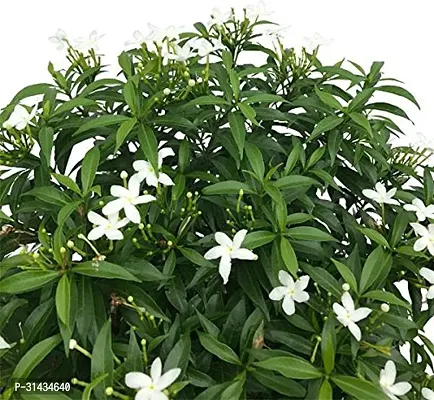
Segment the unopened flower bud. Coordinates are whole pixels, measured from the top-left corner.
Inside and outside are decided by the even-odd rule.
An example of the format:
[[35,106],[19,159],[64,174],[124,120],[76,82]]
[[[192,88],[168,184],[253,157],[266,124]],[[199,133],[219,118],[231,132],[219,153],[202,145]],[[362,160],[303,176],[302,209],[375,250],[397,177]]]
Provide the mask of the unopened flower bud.
[[188,86],[193,87],[195,86],[196,82],[194,79],[189,79],[188,84]]
[[141,343],[142,346],[146,346],[147,341],[145,340],[147,339],[143,339],[142,338]]
[[44,228],[40,231],[45,234],[46,233],[47,233],[46,229]]
[[135,243],[137,243],[138,242],[137,238],[132,238],[132,242]]
[[61,247],[60,249],[60,253],[63,254],[67,252],[65,251],[67,251],[65,247]]
[[144,224],[142,223],[141,222],[138,226],[139,229],[142,230],[144,229]]
[[108,396],[112,396],[114,391],[112,387],[107,387],[105,390],[105,394]]
[[78,379],[74,377],[74,378],[71,379],[71,383],[74,385],[78,383]]
[[240,189],[239,192],[239,196],[243,196],[244,192],[243,189]]
[[350,285],[348,283],[344,283],[342,286],[342,289],[346,292],[348,292],[350,289]]
[[70,350],[74,350],[77,345],[77,341],[74,339],[70,339],[69,344],[69,348]]
[[390,307],[387,303],[383,303],[382,305],[381,303],[381,312],[382,310],[385,314],[386,313],[390,311]]
[[169,88],[165,88],[163,91],[164,95],[166,96],[170,95],[171,91]]
[[135,300],[134,299],[133,296],[128,296],[127,301],[131,303]]
[[39,256],[39,253],[35,253],[31,256],[35,259],[39,258],[40,254]]
[[152,225],[151,227],[151,224],[147,224],[146,227],[147,229],[151,229]]
[[193,194],[190,192],[189,191],[186,195],[186,196],[188,199],[192,198]]
[[143,68],[143,63],[142,62],[138,62],[137,65],[138,68]]
[[169,247],[173,246],[173,242],[172,241],[168,241],[167,244],[168,248]]
[[186,78],[190,78],[190,72],[186,71],[184,71],[184,77]]
[[120,174],[121,179],[126,179],[128,178],[128,174],[124,169]]
[[98,204],[100,205],[98,206],[102,206],[101,207],[105,205],[104,201],[100,200]]
[[72,240],[68,240],[67,245],[68,248],[73,248],[75,244],[74,243]]

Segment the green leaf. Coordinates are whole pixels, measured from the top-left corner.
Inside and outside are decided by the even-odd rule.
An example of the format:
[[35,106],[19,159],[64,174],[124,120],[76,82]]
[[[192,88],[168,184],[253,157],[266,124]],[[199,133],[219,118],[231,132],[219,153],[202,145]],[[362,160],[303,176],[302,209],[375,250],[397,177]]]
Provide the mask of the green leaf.
[[392,231],[390,239],[390,244],[392,248],[395,248],[402,239],[404,234],[407,229],[410,219],[409,214],[403,211],[397,215],[397,216],[394,222]]
[[271,357],[262,361],[257,362],[253,363],[253,366],[263,368],[263,369],[275,371],[279,373],[288,378],[297,379],[313,379],[320,378],[323,374],[312,365],[312,364],[305,360],[292,357],[283,357]]
[[106,373],[92,380],[85,388],[82,395],[81,400],[92,400],[91,396],[93,389],[106,379],[109,375]]
[[335,365],[336,345],[336,334],[334,322],[333,318],[329,318],[324,325],[321,338],[321,346],[322,358],[326,375],[330,375],[330,374],[334,369]]
[[133,82],[129,79],[125,84],[123,90],[123,95],[126,102],[128,106],[132,112],[134,115],[137,111],[136,96],[136,89]]
[[18,299],[16,298],[9,301],[5,304],[4,304],[0,310],[0,332],[4,328],[15,311],[18,308],[27,304],[27,300],[23,299]]
[[229,181],[220,182],[210,185],[202,189],[202,193],[207,196],[212,195],[239,194],[240,189],[244,189],[243,190],[245,194],[252,194],[255,192],[246,184],[238,181],[228,180]]
[[282,258],[283,261],[287,269],[293,276],[297,276],[298,267],[299,269],[297,258],[293,248],[290,243],[286,238],[282,237],[280,239],[280,250]]
[[351,396],[353,396],[357,399],[362,400],[388,400],[388,398],[380,388],[372,383],[368,381],[353,377],[347,376],[338,375],[336,376],[332,376],[332,381],[345,392]]
[[41,149],[44,161],[45,161],[45,165],[49,167],[50,165],[51,158],[51,154],[53,146],[54,131],[53,128],[49,127],[45,127],[40,130],[38,135],[38,139]]
[[81,263],[76,266],[72,268],[72,272],[82,275],[108,279],[120,279],[124,280],[140,282],[140,280],[125,269],[118,265],[104,261],[96,262],[89,261],[87,262]]
[[388,248],[390,247],[388,242],[386,238],[377,231],[373,229],[367,228],[358,228],[358,230],[370,239],[375,242],[382,246]]
[[325,379],[322,383],[319,391],[318,398],[318,399],[325,400],[333,400],[333,389],[329,381],[330,380]]
[[433,176],[431,172],[428,168],[424,168],[424,187],[425,201],[427,205],[434,204],[434,183]]
[[405,318],[389,313],[383,313],[380,318],[385,323],[400,329],[418,329],[418,327],[415,322],[407,318]]
[[116,136],[116,146],[114,152],[115,153],[117,152],[122,145],[137,122],[137,118],[132,118],[122,123],[117,131]]
[[229,106],[230,104],[228,101],[223,98],[209,95],[211,96],[201,96],[194,99],[189,102],[183,106],[183,108],[195,106],[208,105],[225,105]]
[[243,102],[244,104],[261,103],[265,103],[282,102],[287,103],[289,102],[282,97],[274,94],[263,92],[265,93],[254,94],[246,98]]
[[257,369],[252,372],[253,377],[266,387],[271,389],[283,395],[291,398],[295,397],[300,398],[304,398],[306,394],[306,390],[302,385],[295,381],[278,375],[273,374],[271,371]]
[[315,87],[315,92],[318,97],[319,97],[321,101],[334,109],[338,110],[342,110],[342,107],[339,101],[332,95],[324,91],[322,91],[317,87]]
[[24,196],[30,195],[34,196],[41,200],[50,204],[58,205],[62,206],[66,204],[71,202],[70,197],[63,192],[53,187],[49,186],[40,186],[33,189],[23,194]]
[[349,284],[352,290],[356,293],[358,293],[358,287],[356,279],[353,273],[348,266],[336,260],[332,259],[331,260],[334,264],[338,270],[345,282]]
[[331,235],[317,228],[306,226],[298,226],[300,227],[289,228],[284,234],[288,236],[294,240],[317,241],[337,241]]
[[101,381],[101,383],[95,386],[95,394],[97,399],[106,399],[105,388],[113,386],[113,357],[112,348],[111,325],[111,321],[109,318],[104,324],[97,337],[93,348],[91,362],[91,379],[93,380],[98,378],[102,375],[107,375],[107,377]]
[[270,243],[275,239],[276,235],[275,233],[267,231],[258,231],[254,232],[251,232],[247,234],[242,244],[242,247],[250,249],[253,249],[264,246],[269,243]]
[[229,74],[230,81],[234,96],[235,99],[238,100],[240,91],[240,79],[238,75],[235,70],[231,70],[230,69]]
[[203,347],[209,352],[213,354],[222,360],[228,363],[239,365],[242,363],[236,354],[230,347],[225,344],[220,342],[212,336],[208,334],[204,333],[198,332],[200,342]]
[[319,267],[313,267],[304,263],[301,266],[304,271],[316,282],[322,287],[329,292],[335,297],[340,298],[342,293],[339,284],[333,276],[323,268]]
[[89,193],[92,187],[95,177],[99,165],[100,159],[100,154],[99,150],[97,146],[96,146],[89,150],[86,154],[83,160],[81,170],[81,178],[83,194],[85,195]]
[[156,137],[152,129],[148,126],[141,124],[139,125],[138,138],[140,143],[140,147],[148,161],[150,162],[155,171],[159,171],[158,164],[158,145]]
[[12,379],[26,380],[34,369],[45,359],[48,355],[61,341],[61,336],[57,334],[41,341],[34,346],[22,356],[15,368],[12,374]]
[[71,302],[71,284],[68,277],[65,273],[60,280],[57,287],[56,292],[56,306],[57,314],[60,319],[65,325],[67,327],[69,327],[70,314]]
[[165,362],[164,366],[164,370],[166,371],[173,368],[181,368],[181,370],[185,370],[189,362],[190,353],[191,349],[191,342],[190,335],[188,332],[183,334],[179,340],[172,349],[168,355]]
[[57,221],[58,227],[63,227],[64,224],[72,213],[72,212],[76,211],[78,207],[82,202],[81,200],[75,202],[64,205],[58,214],[57,217]]
[[228,116],[231,132],[237,146],[239,155],[242,161],[244,150],[245,138],[246,134],[245,123],[244,117],[238,112],[231,112]]
[[399,107],[391,104],[379,102],[375,102],[377,103],[372,103],[365,106],[366,111],[367,110],[372,110],[370,109],[377,110],[387,112],[401,117],[407,119],[411,121],[409,117],[404,110],[403,110]]
[[108,126],[120,124],[131,118],[121,115],[112,115],[103,115],[96,118],[90,120],[81,125],[79,129],[72,134],[72,137],[75,137],[81,133],[86,132],[90,130]]
[[376,282],[383,275],[387,275],[390,270],[392,262],[390,254],[385,252],[381,247],[377,247],[368,257],[363,267],[360,282],[360,292],[363,293]]
[[363,105],[369,100],[373,93],[375,89],[373,88],[367,88],[359,92],[349,104],[348,108],[348,112],[359,111],[363,109]]
[[341,124],[344,120],[343,118],[335,115],[332,115],[327,117],[323,119],[317,124],[307,140],[308,142],[312,141],[318,137],[320,135],[325,132],[327,132],[333,129]]
[[349,116],[354,122],[360,126],[372,137],[373,137],[372,129],[369,120],[363,114],[354,112],[349,114]]
[[258,125],[258,123],[255,118],[256,117],[256,113],[254,109],[250,105],[243,103],[239,103],[238,105],[240,109],[240,110],[245,117],[247,119],[253,123],[253,124]]
[[228,387],[222,392],[221,399],[229,399],[238,400],[242,394],[243,393],[246,377],[246,372],[244,371],[240,374],[241,375],[236,377],[230,385],[229,387]]
[[98,106],[98,103],[94,100],[89,99],[82,97],[77,97],[72,99],[65,102],[55,109],[55,110],[51,115],[51,117],[55,117],[61,115],[61,114],[69,111],[79,107],[87,107]]
[[386,291],[380,290],[374,290],[366,293],[361,297],[364,297],[369,298],[375,300],[388,303],[407,308],[409,310],[411,310],[411,307],[409,303],[405,301],[400,299],[395,295],[392,293]]
[[34,271],[28,271],[20,272],[3,279],[0,288],[0,293],[4,293],[15,294],[36,290],[50,282],[56,280],[59,276],[58,272],[54,271],[40,270],[36,270]]
[[81,195],[81,190],[74,180],[67,176],[55,173],[51,173],[56,179],[59,183],[75,192],[76,193],[80,195]]
[[185,257],[194,264],[204,267],[206,267],[213,268],[214,266],[211,262],[205,259],[200,253],[193,249],[189,248],[180,247],[178,248],[184,257]]
[[420,110],[420,107],[414,96],[408,91],[405,89],[397,86],[389,85],[386,85],[382,86],[376,87],[376,90],[390,93],[403,97],[407,99],[417,106]]
[[281,178],[274,182],[277,187],[283,190],[307,188],[314,185],[318,185],[318,181],[312,178],[299,175],[290,175]]
[[190,160],[190,146],[188,140],[185,138],[186,139],[182,140],[179,148],[178,159],[178,164],[181,172],[183,173],[187,168],[189,164]]
[[264,161],[262,155],[261,151],[259,149],[256,145],[250,143],[246,143],[245,145],[245,149],[248,160],[252,167],[256,175],[260,182],[262,182],[264,177],[265,171]]

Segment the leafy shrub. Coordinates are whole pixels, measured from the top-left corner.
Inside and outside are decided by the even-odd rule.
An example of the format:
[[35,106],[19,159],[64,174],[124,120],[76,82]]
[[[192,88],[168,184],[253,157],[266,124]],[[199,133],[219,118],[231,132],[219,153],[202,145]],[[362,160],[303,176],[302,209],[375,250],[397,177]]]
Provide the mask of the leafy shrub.
[[[308,399],[383,399],[406,393],[407,399],[420,399],[421,388],[428,397],[434,385],[425,372],[432,362],[434,346],[422,331],[426,323],[434,314],[433,285],[425,301],[420,290],[434,284],[433,167],[423,167],[428,151],[390,147],[390,137],[401,133],[395,117],[408,118],[405,111],[391,103],[377,101],[383,91],[418,103],[408,91],[382,75],[383,62],[373,62],[368,72],[356,63],[322,65],[315,51],[285,49],[277,34],[260,34],[271,24],[246,14],[238,19],[232,14],[214,16],[213,25],[196,24],[194,33],[153,32],[151,39],[119,55],[120,75],[115,78],[101,77],[104,67],[94,49],[86,51],[59,32],[54,41],[67,45],[68,69],[48,68],[55,83],[30,85],[18,93],[1,114],[1,159],[4,166],[0,189],[2,229],[1,238],[1,386],[6,387],[5,398],[13,396],[16,380],[73,382],[73,389],[57,398],[132,398],[140,387],[138,399],[245,399],[303,398]],[[77,161],[72,149],[91,138],[94,146]],[[406,302],[395,285],[399,281],[407,283],[412,302]],[[253,53],[264,62],[260,65],[242,63],[239,58]],[[34,108],[22,105],[22,99],[42,94]],[[410,346],[410,364],[399,351],[404,343]]]

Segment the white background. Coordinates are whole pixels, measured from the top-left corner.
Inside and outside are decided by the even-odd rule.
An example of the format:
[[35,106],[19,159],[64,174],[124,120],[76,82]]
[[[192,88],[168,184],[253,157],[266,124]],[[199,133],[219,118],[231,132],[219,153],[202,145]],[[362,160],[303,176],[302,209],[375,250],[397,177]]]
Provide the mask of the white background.
[[[341,0],[312,0],[306,1],[284,0],[265,0],[267,8],[275,12],[269,19],[290,27],[285,42],[289,46],[299,46],[303,36],[312,37],[317,31],[326,39],[333,38],[332,42],[320,50],[320,58],[323,63],[334,63],[344,58],[355,61],[368,71],[372,61],[386,61],[384,72],[386,76],[400,79],[415,96],[421,106],[422,112],[405,100],[395,102],[405,109],[415,124],[401,123],[407,135],[396,143],[419,142],[418,132],[423,132],[427,146],[434,147],[434,131],[432,127],[432,120],[434,113],[434,80],[432,72],[434,28],[432,2],[427,0],[365,0],[361,1]],[[2,1],[2,20],[0,24],[0,108],[5,107],[15,93],[26,85],[41,82],[51,82],[46,66],[51,60],[58,69],[64,64],[63,53],[56,51],[55,46],[47,40],[59,28],[64,29],[70,37],[87,36],[93,29],[105,35],[101,42],[100,52],[106,55],[106,63],[116,64],[116,56],[123,50],[125,41],[132,38],[132,33],[137,29],[146,34],[148,21],[158,26],[177,25],[187,26],[198,21],[207,22],[212,8],[216,5],[223,10],[233,7],[241,9],[247,2],[236,0],[221,0],[215,3],[204,0],[79,0],[69,1],[27,0],[9,1]],[[427,328],[428,335],[434,340],[434,323],[433,319]]]

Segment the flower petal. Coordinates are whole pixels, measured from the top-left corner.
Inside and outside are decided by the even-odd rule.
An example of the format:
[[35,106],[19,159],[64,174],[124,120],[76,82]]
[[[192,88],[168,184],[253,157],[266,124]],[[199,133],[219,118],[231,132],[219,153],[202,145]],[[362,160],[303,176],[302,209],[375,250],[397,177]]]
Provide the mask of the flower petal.
[[242,249],[235,250],[230,253],[230,255],[232,259],[249,260],[256,260],[258,256],[251,251],[247,249],[242,248]]
[[296,291],[294,295],[292,296],[294,300],[295,301],[299,303],[307,302],[308,301],[310,297],[308,293],[304,291]]
[[171,369],[162,375],[160,379],[158,379],[155,383],[157,391],[158,390],[163,390],[170,386],[179,376],[181,372],[181,368],[173,368],[175,369]]
[[283,285],[289,289],[293,289],[295,285],[292,277],[287,271],[281,270],[280,270],[278,274],[279,281],[280,281],[282,285]]
[[129,195],[133,197],[138,197],[140,193],[140,188],[141,180],[139,176],[136,175],[138,174],[133,174],[135,175],[132,175],[128,182],[128,185]]
[[141,219],[139,211],[137,209],[133,204],[127,203],[126,205],[125,203],[124,209],[126,217],[132,222],[138,224],[141,222]]
[[281,301],[285,296],[288,292],[288,289],[284,286],[280,286],[275,288],[269,293],[269,298],[274,301]]
[[1,336],[0,337],[0,350],[3,349],[7,349],[11,348],[10,344],[7,343],[5,339]]
[[364,307],[362,307],[357,309],[351,313],[352,320],[355,322],[357,322],[361,320],[366,318],[372,311],[371,309]]
[[173,186],[174,184],[173,180],[166,174],[160,172],[158,177],[158,181],[163,185],[168,186]]
[[434,400],[434,391],[428,388],[422,388],[422,392],[421,390],[423,397],[427,400]]
[[125,384],[129,387],[133,389],[139,389],[144,387],[152,383],[152,382],[151,378],[147,375],[143,373],[139,372],[131,372],[126,374],[125,379]]
[[404,395],[411,390],[412,387],[411,387],[410,383],[406,382],[399,382],[390,387],[389,386],[389,391],[395,395],[400,396]]
[[151,165],[148,161],[140,160],[136,160],[138,161],[134,161],[132,165],[133,165],[134,170],[138,172],[148,172],[151,166]]
[[353,322],[349,322],[348,324],[348,328],[353,336],[355,337],[357,341],[360,341],[362,336],[361,331],[357,324]]
[[247,231],[248,230],[244,229],[239,231],[235,234],[233,241],[232,246],[235,250],[240,248],[242,243],[246,237]]
[[434,257],[434,243],[431,241],[430,240],[427,247],[430,254]]
[[88,239],[92,241],[96,240],[102,237],[105,233],[105,228],[102,226],[98,226],[90,231],[87,236]]
[[231,270],[231,260],[229,256],[230,255],[223,255],[221,258],[219,265],[219,273],[223,279],[223,284],[227,284]]
[[424,267],[420,269],[419,274],[425,279],[432,284],[434,284],[434,271],[425,267]]
[[113,200],[103,207],[102,211],[104,215],[109,215],[117,213],[123,208],[125,204],[125,200],[122,198],[114,200]]
[[338,318],[346,316],[347,312],[347,311],[342,305],[338,303],[334,303],[332,307],[334,311]]
[[125,187],[118,185],[114,185],[110,187],[110,192],[112,196],[121,198],[123,197],[127,197],[130,195],[129,191]]
[[376,191],[382,198],[386,197],[387,193],[385,186],[380,182],[377,182],[375,186]]
[[430,235],[427,229],[422,225],[418,223],[410,223],[410,224],[414,230],[416,234],[422,237]]
[[233,244],[232,241],[225,233],[221,232],[216,232],[215,235],[215,239],[218,244],[224,246],[228,247],[232,247]]
[[137,197],[134,201],[134,205],[143,204],[145,204],[156,200],[156,198],[154,196],[150,195],[144,195]]
[[160,358],[158,356],[153,362],[151,366],[150,375],[152,380],[154,384],[160,379],[162,371],[162,363]]
[[354,311],[354,304],[353,300],[351,296],[348,292],[344,292],[344,293],[342,296],[342,303],[346,310],[350,312]]
[[151,390],[147,387],[144,388],[137,392],[134,398],[136,400],[154,400],[155,398],[155,393],[157,393],[153,390]]
[[294,300],[290,297],[292,296],[287,295],[286,297],[285,295],[282,305],[282,307],[286,315],[287,314],[289,316],[294,314],[295,312],[295,305]]
[[366,189],[362,191],[362,194],[366,197],[372,200],[378,201],[379,197],[378,193],[375,191],[371,189]]
[[161,167],[162,163],[164,158],[171,156],[174,156],[175,154],[172,148],[163,148],[158,151],[158,166]]
[[385,365],[384,369],[383,382],[387,386],[389,386],[393,385],[396,379],[396,367],[394,362],[390,360],[388,360]]
[[120,231],[116,229],[112,230],[107,230],[105,233],[106,237],[111,240],[122,240],[124,237],[121,231]]
[[427,299],[432,300],[430,299],[434,299],[434,285],[432,285],[428,290],[427,295]]
[[96,213],[97,212],[90,211],[88,214],[88,219],[92,224],[101,225],[107,225],[108,221],[103,217]]
[[420,237],[414,244],[413,249],[418,252],[422,251],[429,245],[429,241],[428,237]]
[[125,226],[130,222],[128,218],[124,218],[121,220],[117,221],[115,225],[117,229],[121,228]]
[[212,248],[205,253],[204,258],[208,260],[213,260],[219,258],[228,253],[225,247],[221,246],[216,246]]
[[158,185],[158,178],[155,172],[149,172],[146,177],[146,183],[148,186],[157,187]]
[[310,278],[308,275],[303,275],[305,276],[300,277],[295,283],[294,287],[296,291],[302,291],[307,288]]

